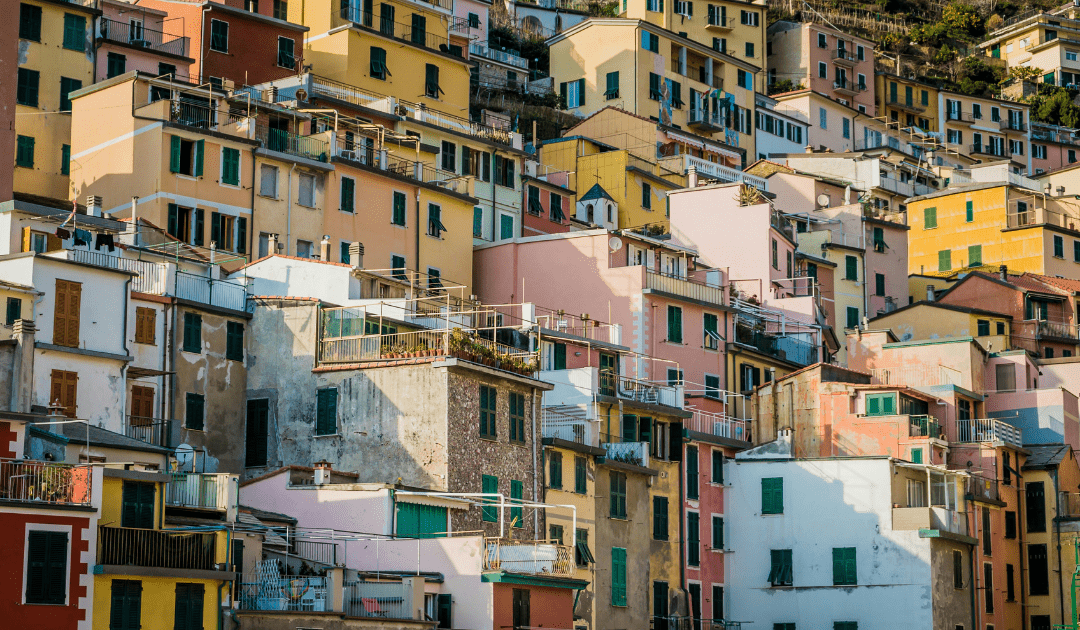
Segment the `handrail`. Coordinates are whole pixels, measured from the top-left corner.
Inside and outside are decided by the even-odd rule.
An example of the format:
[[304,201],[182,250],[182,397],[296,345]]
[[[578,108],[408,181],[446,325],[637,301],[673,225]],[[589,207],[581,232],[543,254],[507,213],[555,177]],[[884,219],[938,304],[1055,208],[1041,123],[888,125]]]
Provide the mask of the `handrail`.
[[186,56],[188,45],[188,36],[174,35],[148,28],[140,24],[133,28],[132,24],[117,21],[102,17],[99,21],[99,35],[102,39],[150,49],[158,52],[182,56]]
[[28,460],[0,459],[0,499],[58,505],[90,505],[92,494],[92,467],[88,465],[75,465],[51,462]]
[[329,158],[329,143],[321,137],[313,136],[305,136],[278,129],[273,129],[266,125],[256,125],[255,130],[255,139],[260,141],[265,149],[289,154],[322,162],[327,162]]
[[352,23],[358,27],[417,46],[449,54],[449,42],[448,37],[440,34],[416,28],[411,24],[405,24],[387,19],[380,15],[364,12],[362,6],[341,6],[340,17]]

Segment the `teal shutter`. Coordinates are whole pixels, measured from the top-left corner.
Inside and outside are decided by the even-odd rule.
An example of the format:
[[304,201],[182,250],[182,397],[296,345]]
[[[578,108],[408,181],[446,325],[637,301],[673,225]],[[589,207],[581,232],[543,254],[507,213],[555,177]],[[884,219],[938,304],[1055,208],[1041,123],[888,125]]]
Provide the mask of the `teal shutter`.
[[211,212],[211,242],[220,243],[221,232],[220,228],[221,220],[221,215],[217,212]]
[[337,404],[338,390],[335,388],[318,389],[317,399],[316,435],[332,435],[337,433]]
[[447,508],[442,507],[408,503],[398,503],[397,508],[397,516],[396,535],[400,537],[419,538],[434,538],[447,536]]
[[199,139],[195,144],[195,169],[194,176],[199,177],[203,176],[205,140]]
[[881,401],[879,395],[870,395],[866,397],[866,415],[873,416],[881,415]]
[[973,201],[966,201],[966,222],[973,222]]
[[345,212],[352,213],[354,212],[354,200],[355,180],[345,177],[341,178],[341,210]]
[[627,580],[626,563],[626,548],[613,547],[611,553],[611,564],[612,568],[611,581],[611,604],[614,606],[627,606],[626,589]]
[[437,594],[437,628],[452,628],[452,598],[451,594]]
[[696,445],[692,444],[686,450],[685,462],[686,470],[686,494],[688,499],[695,500],[699,499],[699,479],[698,456],[698,449]]
[[856,550],[853,546],[848,548],[833,548],[833,575],[834,585],[857,585],[856,557]]
[[554,370],[566,370],[566,345],[562,343],[554,343]]
[[113,580],[111,586],[111,598],[109,630],[139,630],[141,626],[141,594],[142,586],[140,581],[134,580]]
[[[510,498],[512,503],[520,504],[523,498],[523,482],[519,480],[511,480],[510,485]],[[512,507],[510,510],[511,519],[514,528],[524,528],[523,517],[523,507]]]
[[393,212],[393,221],[394,225],[405,226],[406,201],[406,197],[404,193],[394,191]]
[[668,327],[668,341],[678,343],[682,343],[682,328],[681,324],[682,314],[682,310],[680,307],[668,305],[668,317],[667,321]]
[[845,273],[845,279],[858,281],[858,259],[854,256],[846,256],[845,259],[846,266]]
[[185,402],[185,428],[193,430],[204,430],[205,421],[205,399],[203,395],[188,392],[186,395]]
[[193,245],[202,246],[204,242],[204,210],[201,208],[195,208],[195,219]]
[[170,173],[179,173],[181,166],[181,137],[173,135],[171,137]]
[[762,492],[762,514],[783,514],[783,477],[778,478],[764,478],[761,480]]
[[239,165],[240,157],[239,150],[232,148],[224,148],[222,154],[223,161],[222,170],[222,177],[223,183],[230,185],[239,185]]
[[473,222],[473,236],[477,238],[483,238],[483,208],[478,206],[474,207]]
[[668,540],[669,536],[668,515],[669,502],[667,497],[657,496],[653,498],[653,538],[657,540]]
[[551,489],[562,489],[562,454],[558,452],[551,452],[549,456],[549,477],[548,484]]
[[65,13],[64,18],[63,48],[78,51],[85,51],[86,47],[86,20],[84,16],[69,14]]
[[[494,494],[498,493],[498,476],[482,475],[482,493],[487,494]],[[489,522],[498,522],[498,511],[496,507],[488,505],[482,508],[482,520]],[[493,497],[483,497],[484,503],[491,503],[497,500]]]
[[700,514],[697,512],[687,512],[687,564],[690,566],[700,566]]
[[896,397],[892,394],[882,396],[882,411],[883,415],[896,415]]
[[242,361],[244,358],[244,325],[238,322],[227,322],[226,358],[230,360]]
[[587,494],[587,465],[585,457],[575,457],[575,493],[580,494]]
[[184,313],[184,329],[183,352],[201,353],[202,348],[201,339],[201,316],[193,313]]

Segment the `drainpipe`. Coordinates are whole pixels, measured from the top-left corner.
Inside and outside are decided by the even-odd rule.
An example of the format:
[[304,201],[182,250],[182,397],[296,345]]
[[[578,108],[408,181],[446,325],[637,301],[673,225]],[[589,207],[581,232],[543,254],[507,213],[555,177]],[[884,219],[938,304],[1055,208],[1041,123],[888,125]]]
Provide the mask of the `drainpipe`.
[[252,158],[251,162],[252,166],[251,189],[251,217],[249,222],[248,237],[248,241],[246,251],[248,256],[248,260],[255,260],[257,252],[253,251],[254,242],[253,237],[255,233],[255,197],[257,170],[256,167],[256,147],[251,147]]
[[[289,187],[287,207],[287,219],[286,242],[286,255],[291,255],[291,214],[292,202],[293,176],[296,164],[294,162],[290,169],[289,180]],[[268,252],[268,254],[274,254],[277,252]]]
[[[535,395],[533,397],[534,402],[533,406],[534,408],[532,428],[533,440],[533,491],[534,501],[540,501],[539,492],[538,453],[539,449],[536,447],[538,442],[537,429],[537,420],[539,408],[539,401]],[[539,510],[534,510],[534,533],[538,539],[542,539],[546,538],[545,533],[540,528]]]
[[[125,283],[125,294],[123,314],[122,344],[125,356],[130,356],[127,337],[128,331],[128,322],[129,318],[128,311],[130,307],[130,290],[133,277],[129,276]],[[122,372],[123,385],[121,391],[121,400],[120,413],[121,427],[125,425],[124,411],[127,407],[127,389],[126,384],[129,365],[126,361],[121,370]]]
[[[682,456],[678,462],[679,478],[678,486],[679,492],[679,559],[680,581],[681,588],[688,589],[686,572],[685,551],[685,538],[684,531],[686,515],[686,503],[684,485],[684,477],[685,445],[682,443],[683,439],[681,435],[679,437]],[[691,617],[693,613],[691,605]]]
[[[1019,556],[1020,578],[1021,610],[1026,610],[1026,589],[1023,588],[1025,571],[1025,562],[1026,556],[1024,538],[1024,531],[1026,527],[1022,527],[1018,520],[1022,514],[1025,514],[1023,502],[1026,497],[1023,481],[1021,476],[1017,473],[1016,477],[1017,497],[1017,530],[1019,550],[1020,550]],[[1027,621],[1028,615],[1024,614],[1022,616],[1021,630],[1027,630]],[[1017,456],[1017,472],[1019,473],[1022,467]]]
[[421,271],[420,258],[420,237],[422,225],[421,224],[421,215],[420,188],[417,186],[415,190],[415,257],[414,264],[417,271]]
[[971,558],[972,576],[970,592],[971,606],[971,620],[973,629],[978,629],[977,614],[977,604],[975,580],[976,579],[977,553],[978,542],[972,548]]
[[[1057,559],[1057,564],[1059,599],[1062,623],[1066,618],[1064,604],[1064,595],[1063,586],[1061,578],[1062,565],[1060,533],[1060,526],[1056,513],[1053,520],[1054,526],[1054,535]],[[1060,513],[1060,508],[1059,504],[1060,500],[1058,471],[1055,469],[1051,474],[1054,484],[1055,512]],[[1076,620],[1071,618],[1069,626],[1075,624]]]

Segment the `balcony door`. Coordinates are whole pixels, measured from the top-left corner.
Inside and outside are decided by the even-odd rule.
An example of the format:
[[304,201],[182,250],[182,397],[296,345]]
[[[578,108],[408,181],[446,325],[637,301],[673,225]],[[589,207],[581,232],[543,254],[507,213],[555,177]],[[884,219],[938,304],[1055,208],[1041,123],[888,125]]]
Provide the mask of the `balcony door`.
[[131,389],[131,404],[129,424],[130,427],[137,427],[148,426],[153,423],[155,390],[151,387],[134,385]]

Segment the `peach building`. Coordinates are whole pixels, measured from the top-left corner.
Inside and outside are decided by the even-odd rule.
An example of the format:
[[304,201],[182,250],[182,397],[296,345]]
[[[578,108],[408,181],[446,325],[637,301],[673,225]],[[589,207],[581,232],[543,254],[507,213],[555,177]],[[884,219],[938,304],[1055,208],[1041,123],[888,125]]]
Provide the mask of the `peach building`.
[[772,85],[783,80],[789,80],[799,86],[824,95],[864,114],[874,115],[874,42],[847,34],[819,23],[798,23],[780,20],[768,27],[768,84]]

